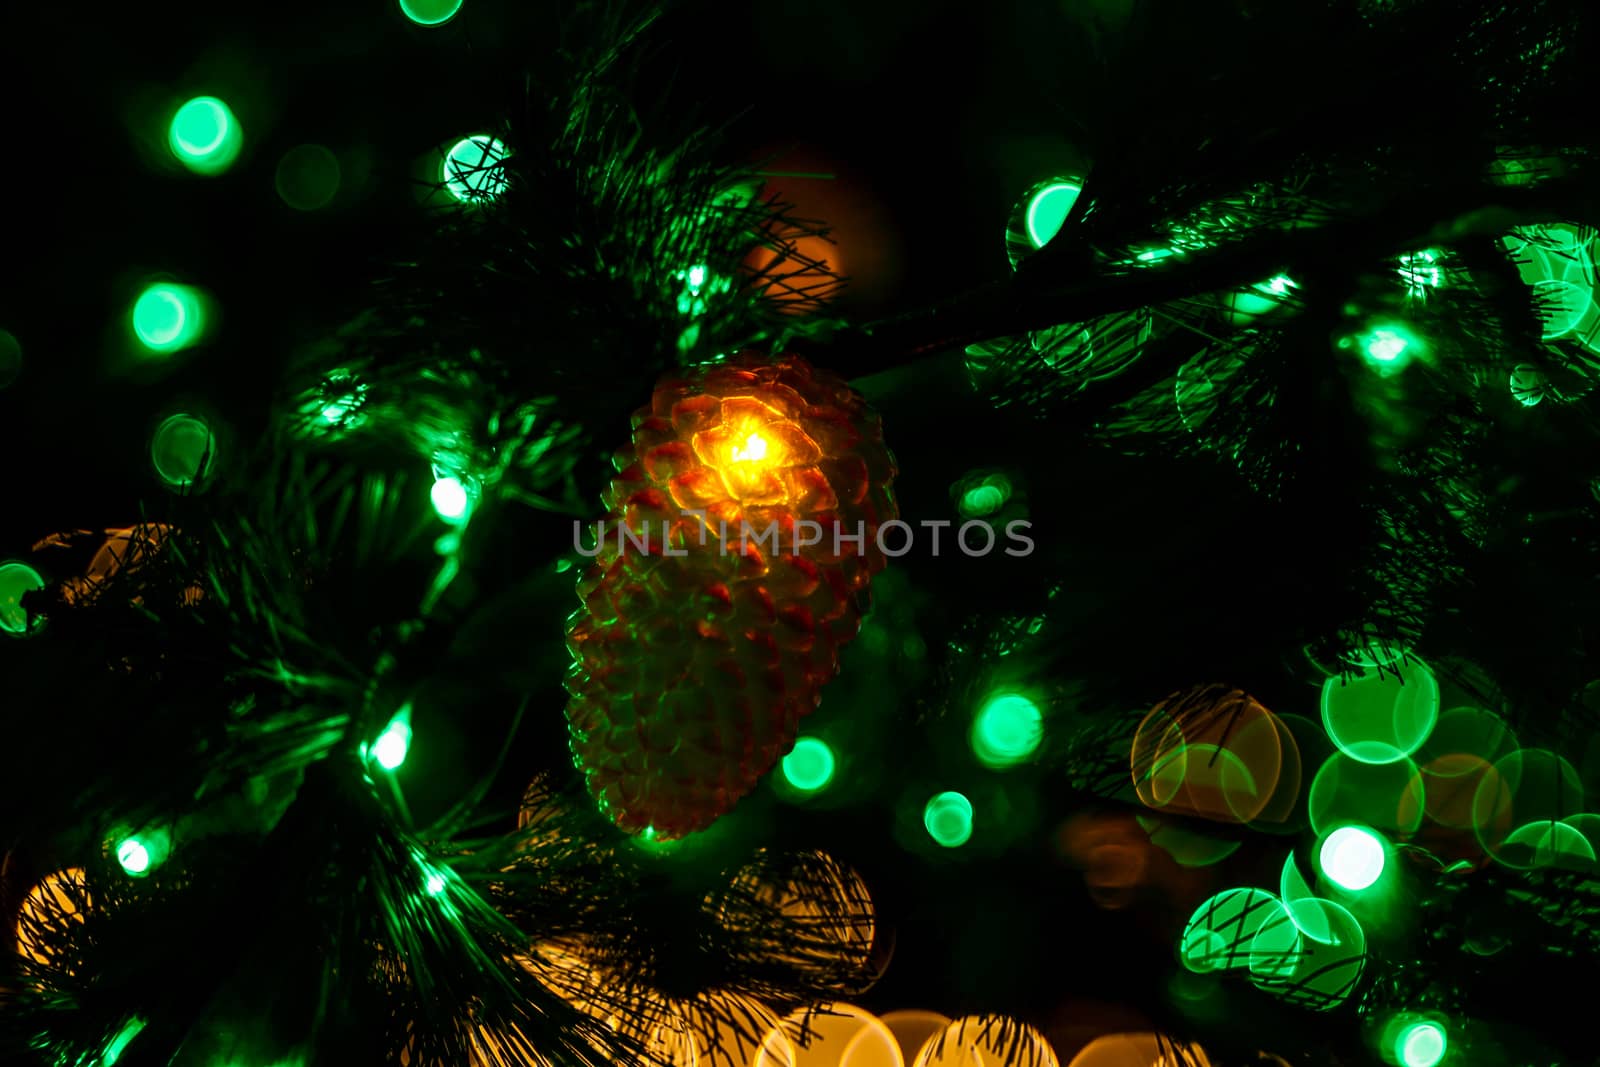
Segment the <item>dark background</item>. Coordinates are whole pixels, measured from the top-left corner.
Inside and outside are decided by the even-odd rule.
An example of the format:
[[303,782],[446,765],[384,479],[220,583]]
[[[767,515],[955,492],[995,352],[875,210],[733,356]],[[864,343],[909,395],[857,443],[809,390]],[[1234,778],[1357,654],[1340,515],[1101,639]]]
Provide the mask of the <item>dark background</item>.
[[[441,140],[492,124],[498,97],[484,86],[547,44],[558,23],[552,5],[470,0],[452,25],[428,30],[406,23],[391,0],[303,5],[189,3],[105,6],[91,14],[63,5],[31,5],[7,15],[3,62],[17,83],[5,113],[8,198],[0,324],[22,341],[23,375],[0,393],[0,422],[11,441],[7,488],[0,496],[0,556],[18,555],[53,530],[128,525],[150,486],[146,443],[153,424],[187,398],[204,398],[248,441],[287,355],[357,308],[376,264],[397,250],[387,220],[412,209],[408,168]],[[835,176],[774,183],[801,210],[837,227],[836,265],[855,280],[836,310],[863,318],[921,306],[1005,274],[1005,214],[1028,184],[1088,164],[1076,134],[1104,84],[1098,62],[1115,51],[1124,0],[983,4],[930,0],[773,0],[687,7],[664,23],[649,73],[673,102],[714,120],[731,117],[728,156]],[[941,856],[906,848],[900,830],[875,817],[813,815],[804,831],[826,838],[867,873],[898,936],[898,957],[865,1007],[1005,1011],[1045,1024],[1065,1059],[1092,1033],[1143,1028],[1170,1012],[1174,925],[1208,890],[1250,879],[1246,861],[1222,876],[1182,871],[1156,852],[1142,891],[1108,907],[1061,854],[1075,800],[1032,778],[1039,791],[1029,839],[1003,855]],[[1074,525],[1056,536],[1056,553],[1082,555],[1073,569],[1085,642],[1123,661],[1151,658],[1147,696],[1158,697],[1225,657],[1233,679],[1269,697],[1283,682],[1272,654],[1245,648],[1297,586],[1261,571],[1220,602],[1221,577],[1182,605],[1160,604],[1161,588],[1179,572],[1238,575],[1267,534],[1243,513],[1197,525],[1174,526],[1151,501],[1205,499],[1209,484],[1188,473],[1090,453],[1051,431],[1015,437],[970,398],[906,382],[942,383],[949,356],[878,387],[902,466],[906,514],[939,515],[947,485],[966,470],[1023,448],[1055,460],[1056,481],[1033,487],[1038,511]],[[165,270],[204,282],[222,308],[221,332],[184,358],[144,367],[126,361],[122,322],[142,278]],[[164,156],[164,118],[174,103],[202,91],[228,99],[245,130],[246,153],[225,177],[201,181],[175,170]],[[920,639],[936,645],[964,607],[1035,591],[1026,572],[944,575],[913,572],[902,601],[927,612]],[[314,213],[293,212],[275,196],[272,170],[285,150],[311,141],[339,154],[345,181],[333,205]],[[457,767],[436,754],[437,786],[465,779],[478,750],[498,743],[463,730]],[[906,681],[885,676],[860,683],[868,701]],[[889,739],[874,751],[887,767],[911,744]],[[1224,1012],[1215,996],[1194,1010],[1215,1022]],[[1149,612],[1121,610],[1148,597]]]

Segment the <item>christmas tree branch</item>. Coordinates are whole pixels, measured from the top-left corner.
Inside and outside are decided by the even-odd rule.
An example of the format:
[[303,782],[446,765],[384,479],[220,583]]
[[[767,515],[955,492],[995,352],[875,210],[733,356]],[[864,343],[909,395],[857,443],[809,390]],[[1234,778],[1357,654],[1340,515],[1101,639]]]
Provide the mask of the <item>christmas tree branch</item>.
[[1360,270],[1363,265],[1427,246],[1502,234],[1517,226],[1597,216],[1600,197],[1592,181],[1562,180],[1531,187],[1493,189],[1476,184],[1460,188],[1412,191],[1361,217],[1309,229],[1264,234],[1245,242],[1161,261],[1159,265],[1110,273],[1087,245],[1069,239],[1067,230],[1019,268],[1016,274],[935,306],[836,333],[831,338],[795,342],[800,351],[816,350],[820,358],[857,376],[886,370],[933,353],[1008,336],[1258,283],[1279,273],[1307,276]]

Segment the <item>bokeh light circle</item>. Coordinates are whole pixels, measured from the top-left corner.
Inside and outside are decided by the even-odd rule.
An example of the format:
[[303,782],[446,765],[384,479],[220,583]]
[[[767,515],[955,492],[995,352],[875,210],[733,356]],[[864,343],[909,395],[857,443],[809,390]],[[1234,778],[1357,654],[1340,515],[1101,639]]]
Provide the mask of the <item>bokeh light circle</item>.
[[330,149],[318,144],[302,144],[291,149],[282,156],[275,171],[275,189],[284,203],[297,211],[310,212],[326,206],[334,199],[340,187],[341,169],[338,158]]
[[928,801],[924,809],[923,818],[924,828],[937,844],[946,848],[957,848],[967,843],[973,835],[973,807],[969,799],[959,792],[948,791],[937,794]]
[[[1520,749],[1495,761],[1492,774],[1481,777],[1473,797],[1473,824],[1484,850],[1496,861],[1513,868],[1526,869],[1538,866],[1539,847],[1566,841],[1565,835],[1546,837],[1535,831],[1517,833],[1530,824],[1546,825],[1582,813],[1584,805],[1584,787],[1576,770],[1564,757],[1544,749]],[[1509,824],[1510,832],[1500,832]]]
[[1345,826],[1335,830],[1324,838],[1318,854],[1319,864],[1322,873],[1341,888],[1351,891],[1361,891],[1374,885],[1382,875],[1385,866],[1386,852],[1383,840],[1377,835],[1363,827]]
[[975,1015],[957,1018],[938,1035],[926,1042],[913,1063],[913,1067],[1060,1067],[1057,1055],[1046,1037],[1033,1027],[1016,1019],[995,1015]]
[[1035,248],[1041,248],[1058,234],[1082,191],[1080,185],[1066,181],[1054,181],[1033,194],[1029,200],[1025,215],[1025,225],[1028,238]]
[[204,310],[198,294],[189,286],[163,282],[147,286],[135,300],[130,313],[130,322],[134,334],[140,343],[153,352],[168,353],[187,347],[200,337],[204,324]]
[[1587,316],[1593,303],[1593,287],[1561,279],[1548,279],[1531,286],[1534,304],[1540,315],[1544,340],[1555,340],[1570,334],[1579,327]]
[[910,1064],[915,1063],[922,1049],[934,1038],[943,1033],[952,1021],[949,1017],[936,1012],[917,1009],[903,1009],[884,1013],[879,1019],[890,1031],[899,1045],[904,1062]]
[[452,476],[444,476],[436,479],[430,490],[430,501],[439,517],[448,522],[456,522],[465,517],[470,509],[470,495],[462,480]]
[[1265,929],[1274,928],[1291,922],[1282,903],[1274,894],[1258,888],[1242,887],[1221,891],[1200,904],[1192,914],[1179,941],[1180,962],[1188,969],[1197,973],[1237,969],[1248,966],[1257,936]]
[[192,171],[209,176],[227,170],[238,156],[242,142],[242,136],[238,122],[225,102],[213,96],[200,96],[187,101],[176,110],[169,124],[168,144],[175,157]]
[[420,26],[429,27],[441,26],[453,19],[464,5],[464,0],[399,0],[400,9],[407,19]]
[[1017,694],[1003,694],[992,697],[984,704],[974,719],[970,739],[972,749],[979,762],[991,768],[1003,768],[1025,761],[1038,749],[1043,737],[1042,715],[1036,704],[1027,697]]
[[690,1001],[681,1002],[683,1014],[694,1043],[696,1055],[691,1067],[751,1067],[760,1058],[771,1067],[793,1067],[795,1060],[793,1044],[783,1030],[780,1018],[771,1008],[756,999],[724,990],[712,990]]
[[1292,813],[1301,780],[1300,756],[1294,736],[1275,715],[1243,691],[1219,685],[1201,685],[1173,694],[1154,707],[1137,728],[1129,757],[1136,795],[1149,808],[1195,815],[1216,821],[1246,823],[1283,821]]
[[196,415],[181,413],[167,417],[158,427],[152,437],[151,446],[152,463],[159,478],[170,487],[179,489],[202,484],[215,461],[215,438],[206,420]]
[[1564,821],[1536,821],[1519,826],[1506,837],[1503,849],[1517,849],[1525,858],[1525,865],[1531,868],[1549,868],[1582,871],[1592,871],[1596,861],[1594,846],[1580,830]]
[[0,631],[11,636],[24,636],[37,627],[37,619],[30,628],[28,613],[21,601],[27,593],[43,589],[46,584],[39,572],[29,565],[19,561],[0,562]]
[[1395,1040],[1395,1055],[1401,1067],[1436,1067],[1444,1057],[1447,1047],[1447,1038],[1444,1029],[1435,1022],[1420,1022],[1406,1027]]
[[1012,208],[1008,217],[1005,240],[1008,259],[1013,267],[1048,243],[1061,229],[1083,189],[1083,178],[1071,175],[1060,175],[1036,183],[1027,189]]
[[[1355,989],[1364,970],[1367,957],[1365,932],[1354,915],[1337,903],[1323,899],[1309,899],[1296,902],[1295,922],[1303,934],[1294,967],[1273,973],[1260,969],[1252,970],[1252,981],[1260,988],[1287,1002],[1315,1010],[1331,1010],[1343,1003]],[[1301,918],[1313,908],[1321,912],[1314,924]],[[1318,938],[1307,932],[1311,925],[1325,931],[1325,936]]]
[[1196,1044],[1179,1042],[1164,1034],[1123,1032],[1099,1035],[1082,1048],[1067,1067],[1212,1067],[1205,1050]]
[[[1414,756],[1418,763],[1427,764],[1442,756],[1472,755],[1491,763],[1517,750],[1518,744],[1515,734],[1497,714],[1481,707],[1463,705],[1453,707],[1441,713],[1431,734]],[[1471,767],[1465,764],[1455,764],[1458,773],[1470,773]]]
[[1375,764],[1391,763],[1413,754],[1425,742],[1437,722],[1439,710],[1439,686],[1433,672],[1421,663],[1411,659],[1398,668],[1369,670],[1345,679],[1336,677],[1327,679],[1322,688],[1321,705],[1323,725],[1336,746],[1356,761]]
[[831,1003],[812,1008],[797,1009],[782,1020],[780,1027],[764,1036],[761,1050],[754,1058],[754,1067],[872,1067],[904,1067],[904,1060],[893,1034],[875,1015],[856,1006],[843,1003]]
[[1320,835],[1348,823],[1367,826],[1398,838],[1408,838],[1421,825],[1426,789],[1423,778],[1414,762],[1407,757],[1391,763],[1375,764],[1360,762],[1341,752],[1334,752],[1320,767],[1307,793],[1306,810],[1312,829]]
[[441,165],[441,180],[447,193],[456,200],[465,203],[481,203],[495,199],[504,192],[509,183],[505,163],[508,152],[503,142],[485,133],[462,138],[447,151]]
[[792,750],[781,760],[780,767],[783,776],[793,788],[804,793],[816,792],[825,788],[832,780],[836,766],[835,756],[830,746],[818,737],[802,737],[797,740]]
[[136,838],[129,838],[118,845],[116,851],[116,859],[125,872],[134,876],[140,876],[148,872],[151,864],[151,858],[148,848]]

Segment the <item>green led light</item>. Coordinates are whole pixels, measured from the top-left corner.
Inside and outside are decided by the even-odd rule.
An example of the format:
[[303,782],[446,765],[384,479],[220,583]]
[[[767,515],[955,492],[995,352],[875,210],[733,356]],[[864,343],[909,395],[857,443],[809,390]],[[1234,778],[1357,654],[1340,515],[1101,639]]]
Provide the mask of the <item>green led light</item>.
[[803,737],[798,739],[790,753],[784,757],[780,764],[782,773],[789,784],[799,791],[809,793],[820,791],[832,781],[836,767],[836,762],[833,752],[826,742],[816,737]]
[[1373,764],[1393,763],[1412,755],[1424,744],[1437,723],[1440,703],[1438,683],[1432,671],[1420,662],[1408,660],[1402,669],[1368,670],[1348,678],[1334,677],[1325,680],[1320,699],[1322,723],[1333,745],[1356,761]]
[[406,18],[421,26],[434,27],[448,23],[461,9],[465,0],[399,0],[399,7]]
[[965,492],[959,506],[963,515],[972,516],[982,516],[992,514],[1000,509],[1005,503],[1005,496],[999,488],[991,485],[980,485]]
[[1439,264],[1441,254],[1434,249],[1425,249],[1414,253],[1403,255],[1399,258],[1398,274],[1406,284],[1408,296],[1419,298],[1426,297],[1431,290],[1438,288],[1443,284],[1443,271]]
[[[1404,368],[1421,349],[1421,344],[1417,337],[1404,327],[1392,325],[1373,328],[1361,334],[1356,340],[1363,358],[1381,374],[1390,374]],[[1349,346],[1348,338],[1342,345]]]
[[504,143],[488,135],[474,135],[458,141],[446,154],[441,166],[441,179],[447,192],[456,200],[466,203],[479,203],[495,199],[506,190],[508,183],[504,162],[508,153]]
[[929,800],[924,808],[923,823],[926,830],[936,843],[945,848],[957,848],[968,842],[973,835],[973,808],[971,802],[959,792],[948,791],[936,795]]
[[389,722],[371,746],[369,754],[374,762],[385,771],[397,770],[407,758],[413,737],[412,727],[410,721],[411,706],[407,705]]
[[144,877],[164,862],[170,852],[170,837],[163,831],[158,830],[127,837],[118,842],[115,849],[115,858],[126,874],[132,877]]
[[1333,831],[1324,841],[1319,852],[1319,863],[1323,874],[1340,887],[1355,892],[1367,889],[1376,883],[1382,874],[1385,866],[1385,848],[1383,840],[1373,832],[1361,827],[1347,826]]
[[274,178],[276,191],[285,204],[296,210],[309,212],[322,208],[332,201],[339,189],[341,178],[341,168],[337,157],[326,147],[315,144],[303,144],[289,150],[279,161]]
[[994,768],[1008,767],[1024,761],[1038,749],[1043,737],[1041,713],[1032,700],[1018,694],[1003,694],[992,698],[979,710],[972,727],[970,742],[977,759],[986,766]]
[[147,847],[135,838],[121,842],[117,850],[117,860],[128,874],[139,875],[146,873],[150,866],[150,857]]
[[1029,202],[1025,218],[1025,227],[1028,239],[1035,249],[1041,248],[1059,233],[1082,190],[1080,186],[1067,182],[1056,182],[1045,186],[1036,193]]
[[[728,277],[714,274],[704,265],[696,265],[686,269],[672,272],[671,278],[683,283],[676,295],[676,306],[679,314],[690,317],[698,317],[706,312],[712,297],[729,292],[733,287],[733,280]],[[685,334],[693,331],[692,337],[686,341],[680,339],[680,348],[691,348],[698,337],[697,324],[689,327]]]
[[965,484],[969,487],[963,491],[957,506],[963,516],[970,518],[992,515],[1003,507],[1012,496],[1012,485],[1010,479],[1002,473],[990,473],[974,483],[965,478],[957,485]]
[[1237,324],[1249,324],[1259,317],[1275,310],[1282,306],[1286,297],[1299,286],[1288,275],[1280,274],[1266,281],[1231,294],[1229,300],[1230,319]]
[[179,489],[194,486],[204,481],[214,462],[216,449],[214,437],[205,419],[189,414],[176,414],[164,420],[152,436],[151,457],[156,474],[170,487]]
[[1392,330],[1378,330],[1368,337],[1365,350],[1369,358],[1379,363],[1392,363],[1400,359],[1408,346],[1407,340]]
[[430,896],[440,896],[445,890],[447,882],[443,875],[433,871],[427,876],[424,886],[425,892]]
[[1412,1025],[1403,1030],[1395,1040],[1395,1054],[1402,1067],[1435,1067],[1444,1057],[1447,1047],[1447,1036],[1443,1027],[1433,1022],[1420,1022]]
[[225,103],[215,97],[203,96],[189,100],[177,109],[170,123],[168,138],[170,148],[179,161],[194,172],[207,175],[219,174],[229,168],[238,156],[243,141],[237,121]]
[[131,323],[135,336],[148,349],[160,353],[174,352],[190,345],[200,336],[204,323],[203,309],[197,291],[187,286],[158,282],[146,288],[135,301],[131,313]]
[[471,498],[467,488],[461,480],[453,476],[445,476],[437,478],[430,492],[430,500],[438,516],[447,522],[458,523],[466,518],[470,510]]
[[[29,592],[43,589],[46,583],[38,572],[27,564],[15,561],[0,563],[0,632],[15,636],[23,636],[31,630],[28,613],[22,604],[23,597]],[[37,628],[39,620],[35,619],[31,628]]]

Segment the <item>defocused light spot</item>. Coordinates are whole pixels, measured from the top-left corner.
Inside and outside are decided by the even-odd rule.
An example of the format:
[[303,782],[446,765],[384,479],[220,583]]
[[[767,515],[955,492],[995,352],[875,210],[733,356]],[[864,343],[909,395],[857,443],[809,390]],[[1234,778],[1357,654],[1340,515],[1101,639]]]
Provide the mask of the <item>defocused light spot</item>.
[[442,25],[451,20],[462,8],[465,0],[399,0],[399,6],[403,14],[410,20],[419,25],[430,27]]
[[830,783],[835,772],[836,762],[832,750],[822,739],[814,737],[803,737],[796,741],[794,748],[781,762],[781,770],[788,783],[799,791],[808,793],[820,791]]
[[131,311],[131,325],[136,338],[151,351],[162,353],[175,352],[195,342],[203,331],[204,313],[198,293],[190,287],[171,283],[158,283],[146,287],[136,300]]
[[1322,872],[1331,880],[1343,888],[1352,891],[1360,891],[1371,887],[1381,877],[1385,864],[1385,850],[1383,842],[1378,836],[1361,827],[1347,826],[1336,830],[1326,838],[1321,847],[1319,857]]
[[480,134],[461,139],[447,152],[441,166],[441,179],[447,192],[456,200],[466,203],[479,203],[495,199],[509,186],[505,164],[508,153],[505,144],[492,136]]
[[1003,694],[992,698],[980,709],[974,721],[970,739],[972,748],[980,763],[993,768],[1008,767],[1025,760],[1037,750],[1043,738],[1041,713],[1032,700],[1017,694]]
[[177,488],[194,485],[204,480],[215,459],[215,439],[206,421],[198,416],[177,413],[163,421],[152,436],[151,449],[152,462],[159,477],[170,487]]
[[322,208],[333,200],[340,186],[341,170],[337,157],[326,147],[315,144],[304,144],[291,149],[280,159],[275,175],[275,187],[281,199],[290,207],[300,211],[312,211]]
[[968,842],[973,834],[973,810],[970,800],[958,792],[951,791],[938,794],[929,800],[924,810],[924,827],[936,843],[947,848],[957,848]]
[[1082,190],[1080,186],[1067,182],[1054,182],[1039,190],[1029,202],[1026,214],[1026,229],[1029,240],[1036,248],[1043,247],[1060,231]]
[[242,143],[242,135],[237,121],[225,103],[216,97],[203,96],[189,100],[177,109],[170,123],[168,141],[175,156],[190,170],[205,175],[219,174],[228,169],[238,156]]

